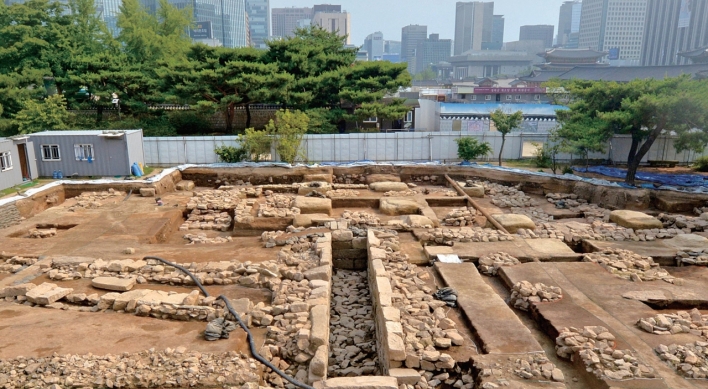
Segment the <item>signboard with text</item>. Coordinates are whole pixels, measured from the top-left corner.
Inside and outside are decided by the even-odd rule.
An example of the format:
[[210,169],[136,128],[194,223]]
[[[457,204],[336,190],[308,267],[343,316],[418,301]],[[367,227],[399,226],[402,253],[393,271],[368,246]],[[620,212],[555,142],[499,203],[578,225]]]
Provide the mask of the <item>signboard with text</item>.
[[477,87],[473,89],[475,94],[542,94],[546,93],[546,88],[540,87],[534,87],[512,88],[495,88]]
[[196,22],[193,29],[190,30],[190,37],[193,39],[212,39],[212,26],[211,21],[202,21],[200,22]]

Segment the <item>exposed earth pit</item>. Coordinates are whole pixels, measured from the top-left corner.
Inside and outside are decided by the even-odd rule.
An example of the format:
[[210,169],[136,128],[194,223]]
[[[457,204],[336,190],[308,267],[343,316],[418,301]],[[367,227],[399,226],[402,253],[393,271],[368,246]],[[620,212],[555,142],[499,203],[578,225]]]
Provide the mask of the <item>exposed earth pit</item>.
[[[707,228],[703,206],[694,213],[678,213],[666,208],[668,193],[632,190],[505,173],[492,177],[480,168],[375,166],[322,168],[193,168],[171,171],[149,184],[121,182],[56,186],[11,203],[23,219],[0,231],[0,328],[8,337],[0,352],[0,386],[11,388],[38,387],[199,387],[273,388],[296,387],[274,370],[256,360],[242,330],[217,296],[224,295],[252,334],[256,352],[292,380],[319,388],[591,388],[708,388],[705,360],[708,309]],[[206,296],[181,268],[189,270],[210,295]]]

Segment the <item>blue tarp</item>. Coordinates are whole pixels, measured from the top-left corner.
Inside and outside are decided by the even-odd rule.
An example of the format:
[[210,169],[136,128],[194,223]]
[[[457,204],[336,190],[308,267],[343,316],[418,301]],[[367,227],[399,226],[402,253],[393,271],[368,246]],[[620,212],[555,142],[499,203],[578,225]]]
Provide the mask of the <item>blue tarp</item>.
[[[663,185],[689,187],[708,187],[708,176],[693,174],[673,174],[644,172],[638,171],[635,179],[656,183]],[[582,168],[574,167],[574,171],[595,173],[616,178],[625,178],[627,170],[618,168],[603,166],[594,166],[587,168]]]

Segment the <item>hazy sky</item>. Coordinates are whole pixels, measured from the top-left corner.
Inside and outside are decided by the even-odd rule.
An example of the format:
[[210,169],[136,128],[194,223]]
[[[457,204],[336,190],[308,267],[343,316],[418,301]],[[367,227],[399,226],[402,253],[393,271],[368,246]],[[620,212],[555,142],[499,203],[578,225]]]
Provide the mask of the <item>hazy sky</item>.
[[[454,39],[455,9],[456,0],[334,0],[324,1],[302,0],[270,0],[271,8],[311,6],[315,4],[341,4],[344,9],[351,13],[352,25],[352,44],[361,45],[368,34],[378,31],[383,32],[385,40],[401,40],[401,27],[413,24],[428,25],[428,33],[439,33],[442,39]],[[504,41],[516,41],[519,37],[519,29],[520,25],[549,24],[556,26],[556,33],[560,6],[565,0],[495,0],[494,14],[505,16],[505,32]]]

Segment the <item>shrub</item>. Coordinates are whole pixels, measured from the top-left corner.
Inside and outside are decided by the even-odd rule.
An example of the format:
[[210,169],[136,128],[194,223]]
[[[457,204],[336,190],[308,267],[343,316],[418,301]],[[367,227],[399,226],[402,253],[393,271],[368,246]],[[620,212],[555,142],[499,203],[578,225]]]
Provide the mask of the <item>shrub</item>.
[[700,172],[708,172],[708,156],[704,156],[695,160],[693,164],[692,163],[692,168]]
[[247,159],[248,153],[246,149],[240,147],[228,146],[224,145],[216,148],[215,151],[221,161],[227,163],[234,163],[241,162]]
[[458,145],[458,157],[464,161],[468,161],[476,159],[482,156],[485,156],[492,153],[492,148],[488,142],[481,143],[477,141],[477,139],[470,137],[456,138],[455,141]]
[[258,131],[253,128],[245,129],[245,134],[239,134],[239,141],[247,159],[258,162],[267,155],[271,154],[271,149],[272,139],[266,131]]
[[170,124],[173,126],[177,134],[182,135],[204,134],[212,132],[211,124],[205,118],[202,114],[192,111],[175,111],[168,114]]
[[574,172],[571,166],[564,166],[562,169],[562,174],[574,174]]
[[539,168],[550,168],[553,162],[552,157],[551,151],[547,145],[545,144],[542,145],[537,143],[532,143],[536,147],[536,151],[534,153],[535,158],[534,161],[535,166]]

